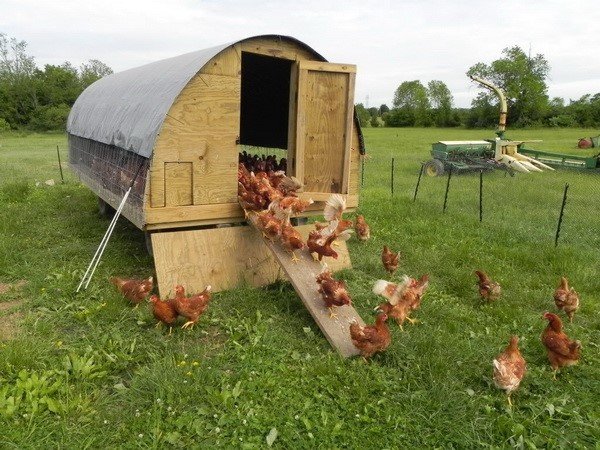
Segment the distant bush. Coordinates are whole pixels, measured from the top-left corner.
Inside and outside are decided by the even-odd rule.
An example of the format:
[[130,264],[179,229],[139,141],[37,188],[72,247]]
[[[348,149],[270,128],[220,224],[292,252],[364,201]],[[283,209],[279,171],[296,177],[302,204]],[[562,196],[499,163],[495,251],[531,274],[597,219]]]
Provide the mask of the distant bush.
[[46,106],[38,108],[35,112],[30,123],[30,128],[37,131],[60,130],[65,130],[67,119],[71,108],[65,104],[60,104],[55,106]]
[[548,118],[548,125],[551,127],[559,127],[563,128],[570,127],[577,127],[578,123],[572,115],[566,114],[563,114]]
[[4,118],[0,118],[0,132],[10,131],[11,128],[9,124]]

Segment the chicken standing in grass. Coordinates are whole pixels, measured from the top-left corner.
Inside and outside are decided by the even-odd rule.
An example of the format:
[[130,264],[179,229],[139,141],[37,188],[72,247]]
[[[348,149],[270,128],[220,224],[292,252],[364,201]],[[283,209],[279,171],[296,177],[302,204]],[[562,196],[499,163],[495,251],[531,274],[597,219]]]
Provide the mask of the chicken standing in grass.
[[548,324],[541,336],[541,340],[547,351],[547,356],[554,373],[552,378],[556,379],[556,373],[559,368],[567,366],[576,365],[580,359],[581,345],[581,341],[572,341],[562,330],[563,325],[559,316],[549,312],[545,312],[542,317],[548,320]]
[[501,286],[496,282],[491,280],[487,274],[483,271],[478,270],[474,271],[478,278],[479,295],[480,293],[481,298],[489,302],[495,301],[500,297],[501,291]]
[[382,262],[384,267],[387,272],[391,275],[397,270],[399,264],[400,252],[396,253],[391,251],[386,245],[384,245],[381,256]]
[[153,289],[153,276],[143,280],[137,279],[125,279],[117,277],[110,277],[110,282],[115,285],[124,297],[137,306],[143,301],[144,301]]
[[428,285],[429,279],[428,275],[424,275],[418,280],[411,278],[404,274],[403,281],[397,284],[383,280],[378,280],[373,287],[373,293],[385,297],[387,301],[379,305],[376,309],[385,313],[390,317],[395,319],[401,330],[406,319],[413,324],[417,321],[409,317],[409,314],[420,307],[421,299]]
[[359,240],[364,241],[370,239],[370,228],[365,220],[363,215],[357,215],[355,222],[355,228],[356,234]]
[[570,321],[572,323],[574,314],[579,308],[579,304],[580,302],[578,293],[573,288],[569,287],[569,283],[566,277],[561,277],[560,283],[554,294],[554,300],[557,308],[563,310],[567,315]]
[[365,359],[370,357],[375,353],[384,351],[391,344],[391,336],[390,331],[386,323],[388,316],[384,313],[379,313],[376,319],[375,325],[360,326],[356,321],[350,324],[350,333],[352,342],[360,351],[360,353]]
[[174,299],[168,299],[162,300],[156,295],[152,295],[149,299],[154,317],[158,320],[156,327],[157,327],[164,323],[169,326],[169,335],[172,331],[172,327],[178,318],[178,314],[175,308]]
[[200,317],[206,310],[211,299],[211,287],[209,284],[201,293],[193,295],[189,297],[185,295],[185,292],[182,286],[177,286],[176,291],[176,295],[174,299],[174,303],[175,309],[178,314],[187,318],[189,320],[181,328],[193,327]]
[[513,335],[510,340],[509,344],[504,351],[497,356],[493,361],[493,377],[494,383],[497,387],[506,391],[509,405],[512,406],[511,395],[519,386],[526,372],[526,362],[519,350],[518,345],[519,340],[518,336]]

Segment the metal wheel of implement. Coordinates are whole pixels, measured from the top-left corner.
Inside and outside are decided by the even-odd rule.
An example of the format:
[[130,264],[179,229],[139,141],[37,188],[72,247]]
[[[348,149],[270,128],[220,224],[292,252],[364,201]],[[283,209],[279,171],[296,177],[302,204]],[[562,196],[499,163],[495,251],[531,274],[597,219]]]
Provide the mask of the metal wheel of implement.
[[428,161],[425,164],[425,171],[427,175],[432,177],[444,175],[445,170],[443,162],[437,159],[433,159]]
[[98,197],[98,209],[100,216],[108,218],[111,218],[115,213],[116,212],[114,208],[109,204],[102,199],[103,198]]

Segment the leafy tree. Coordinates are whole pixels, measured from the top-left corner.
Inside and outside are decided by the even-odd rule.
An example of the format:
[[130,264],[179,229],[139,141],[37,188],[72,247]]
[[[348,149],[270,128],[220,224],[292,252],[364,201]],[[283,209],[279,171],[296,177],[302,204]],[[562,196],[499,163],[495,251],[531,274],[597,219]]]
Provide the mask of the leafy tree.
[[36,67],[34,58],[26,53],[27,42],[17,40],[0,33],[0,122],[5,129],[7,124],[12,128],[28,126],[33,129],[44,130],[64,128],[70,108],[84,88],[99,78],[113,72],[107,65],[97,60],[92,60],[81,66],[80,72],[68,62],[58,65],[46,65],[42,70]]
[[80,79],[82,88],[84,89],[91,84],[101,78],[108,75],[112,74],[113,72],[111,68],[102,62],[96,59],[92,59],[80,66]]
[[426,88],[418,80],[403,82],[396,90],[394,95],[393,104],[395,108],[401,111],[397,116],[401,123],[407,123],[403,126],[427,126],[431,125],[430,108],[431,108]]
[[14,128],[27,122],[32,112],[38,105],[34,80],[36,68],[34,58],[26,54],[26,41],[19,41],[14,38],[8,39],[5,34],[0,33],[0,116]]
[[46,65],[43,71],[37,71],[36,76],[39,82],[37,85],[39,102],[44,105],[67,105],[71,106],[75,101],[81,92],[81,86],[77,71],[70,63],[66,62],[59,66],[51,65]]
[[453,125],[453,114],[452,116],[453,97],[447,86],[444,82],[437,80],[433,80],[428,83],[427,91],[429,100],[433,108],[432,113],[432,117],[435,125],[440,127]]
[[367,109],[367,110],[371,118],[377,117],[379,114],[379,109],[375,107],[371,107]]
[[369,113],[366,109],[362,103],[359,103],[355,105],[355,111],[359,121],[361,127],[368,127],[370,123],[371,117]]
[[[502,89],[507,97],[508,109],[507,123],[519,126],[524,126],[538,123],[543,118],[548,107],[548,101],[546,81],[550,68],[548,63],[543,55],[538,54],[533,57],[526,55],[520,47],[516,46],[502,50],[503,57],[494,61],[488,65],[480,62],[472,66],[468,71],[467,75],[475,75],[490,81]],[[496,95],[487,91],[483,96],[478,96],[474,101],[473,107],[482,107],[481,102],[486,102],[491,105],[497,105]],[[485,122],[489,121],[490,117],[486,117]],[[498,111],[496,107],[496,118]]]
[[382,104],[379,109],[379,115],[382,116],[386,113],[390,111],[390,109],[386,104]]
[[579,126],[588,127],[596,127],[600,126],[600,93],[594,94],[596,95],[586,94],[579,99],[570,103],[565,109],[568,115],[572,116]]

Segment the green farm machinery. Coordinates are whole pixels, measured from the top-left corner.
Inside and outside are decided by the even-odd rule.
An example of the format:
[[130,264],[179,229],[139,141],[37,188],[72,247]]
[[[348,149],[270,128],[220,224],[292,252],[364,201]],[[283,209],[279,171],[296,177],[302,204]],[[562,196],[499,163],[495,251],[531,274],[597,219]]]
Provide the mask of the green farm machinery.
[[488,81],[472,76],[473,80],[494,91],[500,100],[501,112],[495,139],[472,141],[438,141],[432,145],[431,153],[432,159],[425,163],[424,168],[427,175],[432,176],[439,176],[450,170],[454,172],[478,170],[489,170],[496,169],[505,170],[512,174],[516,172],[526,173],[556,170],[552,166],[558,167],[592,169],[600,168],[600,154],[588,157],[560,154],[524,148],[524,144],[528,142],[542,142],[540,141],[514,141],[505,139],[504,134],[506,127],[507,104],[503,91]]

